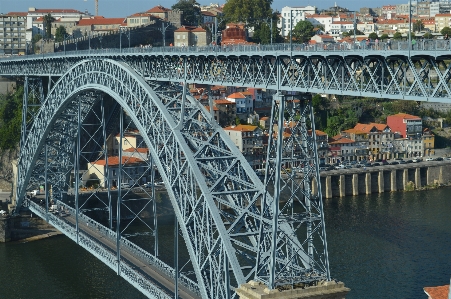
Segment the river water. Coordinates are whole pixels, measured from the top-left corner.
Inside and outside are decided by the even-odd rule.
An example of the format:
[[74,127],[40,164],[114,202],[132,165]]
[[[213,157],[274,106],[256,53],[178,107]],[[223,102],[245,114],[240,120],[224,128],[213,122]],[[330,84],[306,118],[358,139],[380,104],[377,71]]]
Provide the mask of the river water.
[[[333,277],[345,283],[351,290],[346,299],[373,298],[426,298],[422,287],[448,284],[451,274],[451,188],[435,190],[416,192],[375,194],[371,195],[328,199],[325,203],[326,224],[331,272]],[[64,236],[59,236],[43,240],[25,243],[0,243],[0,298],[106,298],[145,298],[144,296],[86,251]],[[165,259],[172,260],[173,216],[169,215],[159,222],[160,234],[160,253],[167,254]]]

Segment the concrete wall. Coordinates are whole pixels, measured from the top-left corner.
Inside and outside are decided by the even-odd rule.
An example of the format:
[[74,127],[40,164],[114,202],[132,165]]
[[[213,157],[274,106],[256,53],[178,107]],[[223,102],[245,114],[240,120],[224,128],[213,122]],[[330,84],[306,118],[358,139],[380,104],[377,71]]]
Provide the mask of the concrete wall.
[[0,242],[4,242],[20,240],[48,233],[54,232],[56,230],[52,226],[47,223],[42,219],[36,216],[32,217],[29,215],[22,215],[17,217],[4,217],[0,216]]
[[389,169],[374,168],[369,168],[365,170],[359,169],[355,169],[355,173],[349,172],[325,172],[321,173],[321,178],[322,194],[323,198],[342,197],[352,195],[378,193],[405,190],[409,182],[413,182],[416,189],[424,188],[428,185],[440,184],[441,185],[451,185],[451,163],[447,163],[434,166],[418,165],[411,164],[407,166]]

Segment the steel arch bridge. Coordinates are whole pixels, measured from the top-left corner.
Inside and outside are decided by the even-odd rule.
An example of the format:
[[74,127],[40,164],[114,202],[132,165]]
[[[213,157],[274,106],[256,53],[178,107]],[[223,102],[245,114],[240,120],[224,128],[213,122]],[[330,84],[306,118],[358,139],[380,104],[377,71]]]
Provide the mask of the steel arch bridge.
[[[312,108],[307,97],[295,102],[282,91],[317,92],[422,100],[447,101],[450,77],[448,62],[449,51],[420,53],[416,56],[406,56],[404,51],[370,52],[356,51],[314,52],[269,48],[236,48],[193,49],[182,53],[173,48],[159,49],[145,53],[140,50],[87,52],[13,58],[0,60],[0,75],[25,77],[23,128],[18,168],[17,209],[23,204],[58,228],[109,266],[149,297],[168,298],[168,288],[159,281],[151,283],[143,273],[133,269],[133,255],[153,266],[161,275],[174,279],[176,296],[179,283],[185,294],[179,296],[210,298],[233,298],[237,287],[253,278],[273,287],[280,285],[308,284],[330,279]],[[111,132],[104,96],[111,97],[121,108],[110,108],[110,117],[116,114],[120,120],[119,179],[123,172],[122,140],[124,136],[124,115],[131,119],[150,152],[149,172],[159,169],[177,218],[176,235],[179,227],[188,249],[194,275],[182,275],[176,261],[173,269],[157,258],[157,240],[154,255],[129,241],[121,226],[121,207],[133,210],[124,204],[130,192],[122,189],[120,183],[114,194],[108,184],[108,202],[104,204],[109,213],[109,228],[88,217],[81,194],[75,191],[73,207],[65,203],[72,173],[76,190],[80,188],[81,157],[89,150],[84,143],[98,144],[97,160],[102,156],[108,165],[106,138]],[[278,131],[271,131],[268,147],[265,182],[261,182],[233,143],[201,105],[187,94],[186,87],[190,82],[210,84],[253,86],[278,90],[273,102],[272,123],[279,124]],[[27,189],[44,183],[46,204],[44,209],[26,198]],[[71,216],[65,219],[49,213],[50,198],[62,206]],[[96,235],[79,226],[80,222],[89,224],[114,245],[96,242]],[[303,166],[300,179],[281,168],[286,164]],[[84,136],[85,128],[93,118],[100,128]],[[291,137],[282,144],[285,122],[290,123]],[[152,204],[155,212],[156,197],[153,188],[146,205]],[[38,77],[48,77],[47,96],[40,82]],[[287,200],[281,204],[280,195],[287,191]],[[114,209],[116,213],[116,231],[112,225]],[[149,230],[157,236],[156,222]]]

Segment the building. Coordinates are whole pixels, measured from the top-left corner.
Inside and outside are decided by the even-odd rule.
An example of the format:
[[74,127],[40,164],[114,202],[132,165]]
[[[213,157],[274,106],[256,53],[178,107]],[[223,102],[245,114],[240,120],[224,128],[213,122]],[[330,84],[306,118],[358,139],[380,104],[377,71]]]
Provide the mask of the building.
[[341,132],[341,136],[355,141],[355,157],[357,161],[365,160],[368,158],[369,152],[369,142],[368,138],[367,133],[352,128]]
[[244,23],[229,23],[227,24],[226,25],[226,29],[222,30],[221,43],[222,45],[226,45],[247,44],[254,44],[247,41],[248,33],[246,27]]
[[87,35],[92,33],[90,32],[101,33],[107,33],[113,31],[118,31],[122,27],[127,27],[126,18],[105,18],[101,16],[97,16],[92,18],[86,19],[82,19],[77,23],[77,28],[82,35]]
[[423,131],[422,140],[423,138],[423,150],[424,148],[423,156],[427,156],[432,155],[435,153],[435,136],[431,130],[427,128],[426,127]]
[[[146,146],[142,137],[138,131],[127,131],[123,133],[122,151],[124,152],[129,149],[131,149],[131,148],[135,150],[139,148],[143,148]],[[113,138],[109,138],[107,142],[108,142],[107,147],[108,145],[109,154],[112,155],[117,155],[119,154],[120,140],[120,135],[118,134]]]
[[447,12],[449,13],[443,13],[435,15],[435,27],[437,31],[438,32],[439,32],[445,27],[450,27],[451,21],[451,13]]
[[218,110],[218,122],[221,127],[230,125],[234,123],[237,115],[236,110],[236,103],[224,99],[213,100],[214,105]]
[[[315,130],[316,136],[316,140],[318,157],[320,161],[320,164],[325,164],[328,156],[330,156],[329,155],[328,134],[324,132],[319,130]],[[312,130],[308,130],[308,135],[311,136],[312,134]]]
[[[117,187],[119,184],[119,156],[108,156],[108,166],[106,163],[106,159],[101,159],[94,162],[88,162],[88,172],[89,178],[84,178],[85,183],[88,180],[97,182],[103,188],[107,187],[107,183],[113,187]],[[122,156],[122,164],[121,183],[128,183],[132,185],[136,183],[141,184],[148,182],[148,178],[147,175],[150,175],[147,162],[135,157]]]
[[371,160],[382,159],[388,159],[392,158],[393,152],[393,148],[394,134],[389,126],[385,124],[372,123],[368,124],[364,124],[358,123],[353,129],[358,132],[362,132],[366,135],[368,150],[369,157]]
[[225,98],[229,101],[234,102],[236,105],[236,110],[237,116],[244,120],[245,118],[246,120],[247,115],[253,112],[253,103],[252,94],[248,92],[236,92]]
[[329,35],[314,35],[311,39],[311,40],[316,42],[317,43],[333,43],[335,40],[333,36]]
[[292,7],[286,6],[282,8],[281,17],[278,22],[277,26],[281,31],[281,35],[285,37],[289,36],[291,30],[294,29],[297,23],[306,19],[306,14],[312,15],[316,13],[316,7],[314,6],[296,7]]
[[22,55],[26,54],[27,45],[26,34],[26,16],[22,13],[10,13],[6,15],[0,15],[0,55]]
[[356,147],[355,141],[341,136],[335,136],[332,141],[329,142],[329,148],[330,152],[329,157],[329,162],[334,163],[341,162],[347,160],[351,161],[356,159],[355,153]]
[[178,47],[191,46],[205,46],[211,44],[211,34],[201,27],[187,26],[182,26],[174,31],[174,46]]
[[394,151],[394,155],[397,157],[407,157],[405,158],[414,157],[422,157],[424,152],[423,145],[423,141],[421,138],[417,139],[407,138],[396,138],[398,139],[394,139],[393,143]]
[[395,134],[399,135],[394,138],[406,138],[421,139],[422,131],[423,131],[422,126],[422,120],[420,117],[407,114],[403,113],[397,113],[399,114],[388,116],[387,119],[387,124]]
[[182,21],[182,16],[183,12],[179,10],[172,10],[164,7],[160,5],[159,5],[152,8],[145,12],[145,13],[156,17],[171,24],[172,25],[177,28],[181,27]]
[[60,20],[60,22],[77,22],[83,18],[91,16],[86,12],[81,12],[77,10],[73,9],[40,9],[33,7],[29,7],[27,14],[27,30],[31,28],[32,35],[27,35],[27,40],[30,41],[35,34],[39,34],[44,35],[46,30],[42,27],[38,27],[37,25],[41,25],[43,23],[40,21],[35,24],[35,21],[49,14],[57,20]]
[[248,125],[237,125],[233,126],[225,127],[224,130],[238,148],[244,155],[248,155],[253,154],[255,149],[262,148],[262,134],[261,130],[258,126]]
[[154,22],[155,17],[147,13],[136,13],[132,15],[127,17],[127,22],[126,20],[127,26],[128,27],[132,27],[145,26],[151,24],[155,23]]

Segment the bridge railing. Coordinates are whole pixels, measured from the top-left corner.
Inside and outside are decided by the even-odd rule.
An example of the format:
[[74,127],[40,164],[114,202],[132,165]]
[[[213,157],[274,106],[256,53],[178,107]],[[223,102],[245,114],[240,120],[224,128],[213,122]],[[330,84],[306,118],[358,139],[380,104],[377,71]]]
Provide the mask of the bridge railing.
[[[159,271],[169,277],[175,278],[175,273],[174,269],[156,257],[140,247],[135,244],[124,238],[121,238],[120,242],[123,247],[122,248],[126,249],[128,252],[141,259],[150,265],[151,265]],[[112,241],[116,242],[116,232],[113,231],[83,214],[79,212],[79,222],[83,225],[89,226],[95,229],[98,233]],[[182,274],[180,274],[179,279],[179,283],[188,289],[195,293],[200,294],[200,292],[197,284],[189,278]],[[58,201],[56,205],[63,207],[65,211],[75,216],[76,213],[75,209],[62,202]]]
[[295,54],[302,52],[329,52],[337,51],[341,52],[358,51],[378,52],[382,51],[386,52],[395,51],[451,51],[451,45],[449,40],[419,40],[412,43],[405,41],[393,41],[389,42],[369,42],[365,41],[359,42],[328,43],[306,44],[296,44],[250,45],[231,45],[195,47],[149,47],[98,49],[61,52],[46,53],[22,56],[0,56],[0,58],[11,60],[21,60],[29,58],[69,56],[103,56],[146,53],[165,54],[207,53],[209,54],[213,53],[250,52],[281,52]]

